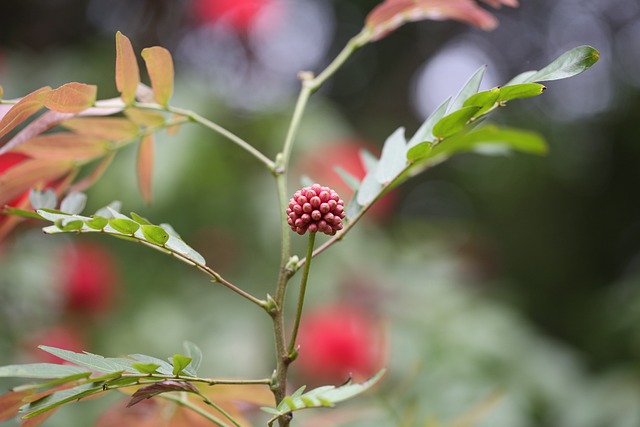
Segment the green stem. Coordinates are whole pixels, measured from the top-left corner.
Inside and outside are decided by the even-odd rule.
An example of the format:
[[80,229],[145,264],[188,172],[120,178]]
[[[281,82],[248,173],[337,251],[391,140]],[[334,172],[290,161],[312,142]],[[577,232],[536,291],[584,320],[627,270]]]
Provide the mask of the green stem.
[[[197,413],[213,423],[219,427],[229,427],[229,425],[225,423],[210,413],[189,400],[183,399],[179,396],[172,395],[168,394],[164,394],[159,396],[167,400],[174,402],[179,405],[187,408]],[[240,424],[234,423],[237,427]]]
[[275,165],[273,161],[268,158],[261,152],[243,139],[239,137],[225,128],[207,119],[192,111],[175,107],[168,107],[166,110],[172,113],[182,115],[187,117],[191,120],[208,128],[227,138],[229,140],[242,148],[261,162],[271,171],[274,171]]
[[311,88],[315,91],[339,69],[357,49],[363,46],[370,41],[370,31],[363,27],[362,31],[350,39],[343,49],[325,69],[316,77],[310,83]]
[[208,398],[205,396],[201,394],[200,396],[201,396],[206,404],[212,407],[219,412],[226,418],[230,421],[237,427],[242,427],[233,417],[233,416],[226,411],[221,407],[213,402]]
[[295,346],[298,332],[300,324],[308,279],[313,252],[315,241],[316,233],[310,233],[309,238],[303,273],[302,275],[297,308],[292,335],[290,339],[288,350],[289,357],[293,359],[294,358]]
[[[277,404],[281,402],[286,395],[286,386],[289,366],[293,360],[293,353],[297,331],[299,325],[306,284],[306,277],[303,281],[294,330],[294,335],[288,348],[286,342],[286,330],[284,320],[284,305],[288,283],[298,267],[289,267],[291,255],[290,230],[285,213],[288,204],[287,175],[291,154],[303,115],[311,95],[329,78],[339,69],[355,50],[368,42],[368,31],[364,30],[351,39],[345,47],[337,56],[316,78],[309,72],[300,73],[302,85],[286,135],[282,150],[276,157],[272,171],[276,180],[281,222],[281,259],[274,300],[275,306],[269,310],[273,323],[276,358],[276,367],[272,381],[271,388]],[[278,418],[278,422],[281,427],[289,427],[291,416],[283,416]],[[314,246],[312,241],[310,246],[312,251]],[[308,254],[309,262],[312,254]]]
[[209,267],[204,265],[196,264],[196,267],[205,273],[212,277],[214,282],[219,283],[239,295],[257,305],[261,307],[266,309],[267,305],[267,301],[258,298],[245,291],[222,277],[221,275]]

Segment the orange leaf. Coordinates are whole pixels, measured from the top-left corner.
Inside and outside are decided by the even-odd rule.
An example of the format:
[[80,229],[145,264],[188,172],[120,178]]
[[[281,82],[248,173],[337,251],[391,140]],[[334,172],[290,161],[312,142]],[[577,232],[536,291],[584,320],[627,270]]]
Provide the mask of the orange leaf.
[[93,117],[82,118],[76,117],[62,123],[62,126],[79,134],[100,138],[112,141],[117,141],[134,138],[138,135],[139,130],[136,124],[126,118],[102,117],[95,118]]
[[154,94],[154,98],[156,102],[166,107],[168,106],[168,102],[173,92],[174,78],[174,69],[171,53],[167,49],[157,46],[148,48],[142,50],[142,56],[146,64]]
[[135,100],[135,95],[138,84],[140,80],[138,64],[130,40],[124,35],[119,30],[116,34],[116,68],[115,73],[117,90],[121,93],[121,98],[126,105],[131,105]]
[[25,142],[19,146],[14,151],[22,153],[34,158],[38,158],[54,160],[67,159],[79,161],[88,161],[99,157],[105,154],[108,149],[108,145],[106,141],[102,139],[90,136],[79,134],[61,132],[36,137]]
[[53,111],[47,111],[32,121],[20,131],[2,147],[0,147],[0,155],[12,150],[24,142],[42,133],[64,121],[69,119],[75,115],[68,113],[61,113]]
[[0,84],[0,99],[2,98],[3,94],[3,88]]
[[52,90],[48,85],[29,94],[16,103],[0,120],[0,137],[4,136],[21,123],[41,109],[44,105],[42,99],[44,94]]
[[124,112],[127,117],[133,122],[140,126],[149,127],[157,127],[162,126],[165,122],[165,117],[161,114],[153,111],[149,111],[135,108],[127,108]]
[[0,177],[0,206],[4,205],[36,184],[41,182],[45,183],[54,180],[63,176],[73,168],[73,162],[69,160],[62,160],[34,159],[32,160],[26,160],[3,173]]
[[90,187],[101,178],[110,165],[115,155],[115,151],[112,151],[99,162],[95,167],[92,172],[85,176],[70,187],[69,191],[77,191],[82,192]]
[[63,113],[78,113],[90,108],[95,102],[98,88],[94,85],[89,85],[81,83],[72,82],[50,91],[44,95],[43,100],[45,106],[51,110]]
[[[379,40],[401,26],[408,22],[419,21],[428,19],[435,20],[444,20],[451,19],[461,21],[485,30],[493,30],[497,24],[496,18],[476,4],[475,0],[386,0],[370,12],[366,19],[365,27],[371,32],[371,40]],[[495,7],[500,5],[517,6],[517,0],[482,0]]]
[[0,396],[0,421],[6,421],[14,417],[18,414],[19,409],[24,403],[23,399],[34,392],[33,390],[27,390],[25,391],[17,392],[13,391]]
[[150,204],[152,199],[152,182],[154,159],[154,138],[152,133],[143,137],[139,145],[137,161],[137,174],[139,187],[144,200],[148,204]]

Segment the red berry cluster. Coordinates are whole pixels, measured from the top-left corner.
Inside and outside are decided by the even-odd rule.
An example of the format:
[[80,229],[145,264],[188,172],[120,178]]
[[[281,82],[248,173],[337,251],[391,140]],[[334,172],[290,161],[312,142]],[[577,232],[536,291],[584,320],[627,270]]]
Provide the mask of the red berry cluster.
[[327,187],[322,186],[318,184],[315,184],[310,187],[305,187],[295,193],[289,202],[289,206],[286,211],[288,218],[288,223],[294,231],[301,235],[308,231],[312,233],[319,231],[329,235],[333,235],[343,228],[342,220],[345,216],[344,207],[344,202],[335,191]]

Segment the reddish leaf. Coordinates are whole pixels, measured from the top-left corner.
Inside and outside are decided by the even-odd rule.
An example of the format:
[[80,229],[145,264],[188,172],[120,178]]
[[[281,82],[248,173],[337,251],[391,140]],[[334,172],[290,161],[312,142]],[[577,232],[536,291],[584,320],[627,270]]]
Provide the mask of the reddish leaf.
[[[183,427],[208,427],[212,425],[211,421],[198,414],[191,410],[164,399],[154,399],[152,400],[146,400],[132,407],[125,406],[124,402],[120,402],[110,408],[101,415],[94,427],[156,427],[160,426]],[[203,408],[207,411],[211,411],[211,407]],[[247,422],[241,425],[249,425]],[[214,415],[219,416],[218,412]]]
[[87,85],[82,83],[72,82],[50,91],[43,96],[44,105],[51,110],[63,113],[79,113],[91,107],[96,102],[97,88],[95,85]]
[[198,394],[200,393],[197,387],[188,382],[182,381],[164,380],[152,384],[138,389],[132,396],[130,401],[128,402],[127,407],[131,407],[140,402],[162,393],[177,391],[194,393]]
[[18,414],[18,410],[21,406],[25,404],[23,399],[29,395],[33,394],[34,390],[33,389],[19,392],[10,392],[0,396],[0,421],[6,421],[14,417]]
[[[434,20],[442,20],[453,19],[473,25],[485,30],[494,29],[497,24],[496,18],[476,4],[475,0],[386,0],[372,10],[367,17],[365,26],[371,33],[371,40],[379,40],[405,23],[429,19]],[[517,6],[517,0],[482,0],[495,7],[502,5]]]
[[37,90],[24,97],[13,106],[0,120],[0,137],[4,136],[43,107],[43,97],[47,92],[51,91],[51,88],[47,86]]
[[115,73],[117,90],[121,93],[121,97],[126,105],[131,105],[135,100],[135,95],[138,84],[140,80],[138,64],[130,41],[125,35],[118,31],[116,34],[116,68]]
[[59,160],[53,161],[45,159],[34,159],[25,161],[15,166],[8,170],[0,176],[0,206],[9,202],[30,188],[38,183],[43,183],[55,180],[63,176],[73,169],[73,162],[68,160]]
[[102,118],[81,118],[78,117],[62,122],[62,126],[79,134],[100,138],[112,141],[131,139],[137,136],[139,130],[136,124],[125,118],[114,118],[110,117]]
[[147,48],[142,51],[142,56],[146,64],[154,94],[154,98],[156,102],[166,107],[168,106],[168,102],[173,92],[174,78],[174,71],[172,58],[170,53],[167,49],[157,46]]
[[67,113],[61,113],[53,111],[48,111],[37,118],[27,125],[2,147],[0,149],[0,155],[12,150],[24,142],[46,131],[64,121],[69,119],[75,115]]
[[148,204],[150,204],[152,199],[152,180],[154,160],[154,138],[152,133],[142,138],[138,148],[137,167],[137,174],[139,187],[144,200]]
[[115,156],[115,150],[106,156],[102,159],[91,173],[87,175],[83,178],[72,185],[69,189],[70,192],[73,191],[83,192],[90,187],[101,178]]
[[85,135],[63,132],[50,134],[40,136],[29,140],[20,145],[15,151],[26,154],[33,158],[37,158],[55,160],[67,159],[79,161],[88,161],[99,157],[103,155],[107,152],[108,148],[107,142],[102,139]]

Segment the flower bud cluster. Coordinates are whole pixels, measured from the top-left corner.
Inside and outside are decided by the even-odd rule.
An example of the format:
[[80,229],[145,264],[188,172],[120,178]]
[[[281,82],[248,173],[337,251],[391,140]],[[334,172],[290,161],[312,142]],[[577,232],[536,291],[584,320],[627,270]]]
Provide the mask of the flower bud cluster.
[[307,231],[314,233],[319,231],[329,235],[333,235],[343,228],[342,220],[345,216],[344,207],[344,202],[335,191],[329,188],[318,184],[315,184],[309,187],[305,187],[297,191],[289,201],[289,205],[286,211],[288,223],[292,230],[303,236]]

